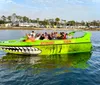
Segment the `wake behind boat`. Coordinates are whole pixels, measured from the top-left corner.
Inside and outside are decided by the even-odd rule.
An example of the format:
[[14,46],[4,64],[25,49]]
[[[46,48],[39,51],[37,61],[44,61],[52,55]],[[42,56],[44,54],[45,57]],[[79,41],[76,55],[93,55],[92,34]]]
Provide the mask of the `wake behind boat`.
[[2,41],[0,43],[0,50],[2,50],[6,52],[6,53],[21,54],[26,54],[41,55],[45,55],[60,54],[76,53],[85,52],[90,52],[92,47],[91,41],[90,37],[91,39],[91,34],[88,32],[82,32],[82,35],[74,37],[76,36],[74,35],[78,35],[77,32],[72,32],[68,34],[72,34],[73,36],[72,38],[62,39],[57,39],[45,40],[47,39],[42,40],[38,40],[30,41],[25,39],[27,38],[22,38],[18,40],[14,40]]

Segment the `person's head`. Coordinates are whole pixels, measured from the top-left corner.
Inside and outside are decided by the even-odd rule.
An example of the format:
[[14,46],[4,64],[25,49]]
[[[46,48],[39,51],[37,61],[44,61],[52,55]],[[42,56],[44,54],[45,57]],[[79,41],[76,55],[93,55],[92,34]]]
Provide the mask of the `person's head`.
[[53,35],[53,32],[50,34]]
[[42,37],[44,37],[44,34],[42,34]]
[[60,35],[62,35],[62,32],[60,32]]
[[34,31],[31,32],[34,33]]
[[41,36],[39,35],[41,34],[37,34],[37,37]]
[[65,34],[68,35],[68,33]]
[[64,34],[64,32],[61,33]]

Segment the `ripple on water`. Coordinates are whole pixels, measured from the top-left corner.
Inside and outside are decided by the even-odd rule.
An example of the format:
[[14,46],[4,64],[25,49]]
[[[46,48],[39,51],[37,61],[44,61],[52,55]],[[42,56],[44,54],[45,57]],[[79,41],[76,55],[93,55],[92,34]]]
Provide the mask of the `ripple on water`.
[[0,82],[4,83],[8,85],[15,83],[16,83],[16,82],[20,76],[20,81],[22,76],[23,78],[23,72],[17,71],[15,71],[7,70],[3,72],[6,73],[1,76],[2,81],[1,79]]

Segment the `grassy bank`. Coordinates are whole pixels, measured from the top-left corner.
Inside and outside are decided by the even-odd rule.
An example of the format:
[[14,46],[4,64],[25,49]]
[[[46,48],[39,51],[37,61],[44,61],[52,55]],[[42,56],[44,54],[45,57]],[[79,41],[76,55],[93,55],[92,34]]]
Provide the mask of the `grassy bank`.
[[1,30],[66,30],[71,31],[69,30],[73,31],[71,30],[76,31],[80,31],[78,30],[85,31],[100,31],[100,28],[38,28],[26,27],[7,27],[9,28],[5,27],[6,28],[3,27],[1,28],[0,29]]

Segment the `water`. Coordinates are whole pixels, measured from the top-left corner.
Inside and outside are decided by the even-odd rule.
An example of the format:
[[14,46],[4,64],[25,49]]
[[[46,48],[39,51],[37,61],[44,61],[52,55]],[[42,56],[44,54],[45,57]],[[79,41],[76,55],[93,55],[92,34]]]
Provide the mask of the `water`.
[[[5,54],[4,52],[0,51],[0,85],[100,85],[100,47],[100,40],[99,35],[100,37],[100,32],[98,31],[93,31],[95,32],[90,32],[92,33],[92,37],[91,39],[93,46],[93,48],[92,53],[84,53],[76,54],[64,55],[46,56],[32,56],[19,55]],[[0,40],[18,39],[19,38],[30,32],[31,31],[26,30],[26,31],[19,30],[21,31],[13,31],[4,30],[0,31]],[[42,31],[38,31],[36,32],[40,32]]]

